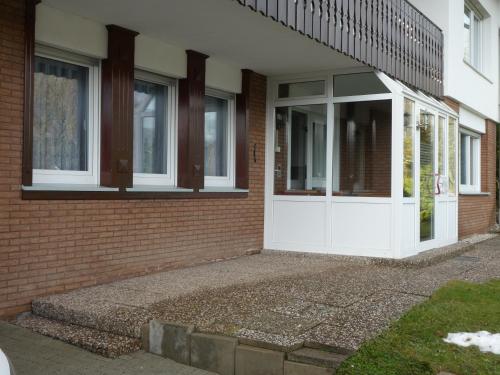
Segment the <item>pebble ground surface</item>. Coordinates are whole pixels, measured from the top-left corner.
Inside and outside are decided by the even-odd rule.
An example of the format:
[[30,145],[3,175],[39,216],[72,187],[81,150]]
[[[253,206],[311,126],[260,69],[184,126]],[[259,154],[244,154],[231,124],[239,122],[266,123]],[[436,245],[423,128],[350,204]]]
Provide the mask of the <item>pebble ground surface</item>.
[[194,267],[164,272],[38,299],[33,304],[33,314],[132,338],[139,338],[142,325],[154,318],[172,322],[193,324],[201,331],[235,336],[250,342],[257,341],[262,346],[290,351],[304,344],[314,347],[327,347],[348,353],[357,349],[361,344],[379,333],[413,306],[425,300],[438,288],[447,282],[455,279],[479,282],[500,277],[500,236],[476,244],[474,249],[436,264],[418,268],[399,267],[342,258],[289,255],[268,253]]

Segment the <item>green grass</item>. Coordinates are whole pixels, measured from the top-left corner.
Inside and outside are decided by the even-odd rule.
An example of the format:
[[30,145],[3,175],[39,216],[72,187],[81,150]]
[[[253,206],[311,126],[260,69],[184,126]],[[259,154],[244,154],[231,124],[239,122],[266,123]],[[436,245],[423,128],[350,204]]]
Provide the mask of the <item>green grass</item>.
[[393,323],[389,329],[373,340],[363,345],[358,352],[343,363],[337,374],[342,375],[419,375],[436,374],[444,370],[459,375],[483,375],[500,374],[500,356],[489,353],[481,353],[477,347],[465,348],[446,343],[442,340],[449,332],[473,332],[484,330],[500,334],[500,279],[482,284],[477,284],[454,281],[439,290],[427,301],[413,308],[399,320]]

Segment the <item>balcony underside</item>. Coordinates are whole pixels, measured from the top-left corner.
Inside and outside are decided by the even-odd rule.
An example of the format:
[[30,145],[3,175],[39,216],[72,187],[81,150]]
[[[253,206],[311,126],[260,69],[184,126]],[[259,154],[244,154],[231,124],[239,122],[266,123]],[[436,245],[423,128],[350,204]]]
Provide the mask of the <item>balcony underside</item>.
[[347,68],[364,67],[362,63],[315,41],[240,5],[238,2],[229,0],[147,0],[143,1],[131,0],[87,0],[83,2],[79,0],[43,0],[43,4],[105,24],[116,24],[139,32],[145,35],[182,48],[195,50],[239,67],[250,69],[265,75],[279,75]]

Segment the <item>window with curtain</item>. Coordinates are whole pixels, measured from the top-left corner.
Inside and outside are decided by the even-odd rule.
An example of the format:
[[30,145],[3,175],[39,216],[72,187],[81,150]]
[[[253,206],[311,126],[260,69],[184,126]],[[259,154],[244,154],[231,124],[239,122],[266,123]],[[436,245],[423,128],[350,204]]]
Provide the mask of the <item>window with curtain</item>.
[[229,132],[229,104],[227,99],[220,98],[212,96],[205,96],[205,176],[216,177],[228,177],[228,168],[229,144],[228,140]]
[[140,80],[136,80],[134,86],[134,174],[166,175],[169,171],[168,166],[168,90],[167,86]]
[[36,56],[35,61],[34,86],[33,137],[33,169],[38,170],[61,171],[89,171],[90,162],[89,149],[89,68],[82,66],[52,59]]

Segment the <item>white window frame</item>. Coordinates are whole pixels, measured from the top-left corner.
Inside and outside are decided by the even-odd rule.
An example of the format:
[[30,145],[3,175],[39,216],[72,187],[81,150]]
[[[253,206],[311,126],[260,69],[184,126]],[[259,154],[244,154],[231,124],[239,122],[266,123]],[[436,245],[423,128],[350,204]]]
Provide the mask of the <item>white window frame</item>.
[[227,100],[228,104],[228,108],[227,151],[227,176],[209,176],[205,174],[204,179],[204,183],[205,187],[234,187],[235,183],[235,149],[236,145],[235,136],[235,95],[221,91],[209,88],[206,88],[205,95],[206,96]]
[[[458,142],[459,142],[459,173],[458,175],[459,179],[460,193],[481,193],[481,138],[479,134],[460,128]],[[465,149],[466,153],[466,183],[462,184],[462,167],[461,163],[462,153],[462,135],[467,136]],[[471,157],[470,153],[471,147],[471,141],[472,143],[475,163],[472,166],[473,171],[471,176]]]
[[53,60],[80,66],[85,67],[89,69],[88,83],[88,152],[88,171],[68,171],[37,169],[33,169],[33,184],[52,184],[75,185],[93,185],[97,186],[99,184],[100,140],[100,62],[92,58],[41,45],[36,45],[35,50],[35,56],[46,58]]
[[147,186],[157,186],[174,187],[176,183],[176,165],[177,143],[177,86],[177,80],[147,72],[142,70],[136,69],[134,75],[134,80],[138,80],[150,83],[162,85],[167,88],[167,107],[165,123],[167,127],[167,174],[133,173],[133,183],[134,187]]
[[[483,61],[483,23],[484,17],[471,2],[465,0],[464,6],[470,13],[470,37],[469,41],[470,49],[470,57],[465,56],[465,49],[464,52],[464,59],[466,62],[468,64],[479,71],[482,71]],[[478,19],[478,27],[476,28],[475,20]],[[479,46],[475,44],[476,38],[479,42]],[[477,34],[480,36],[477,39]]]

